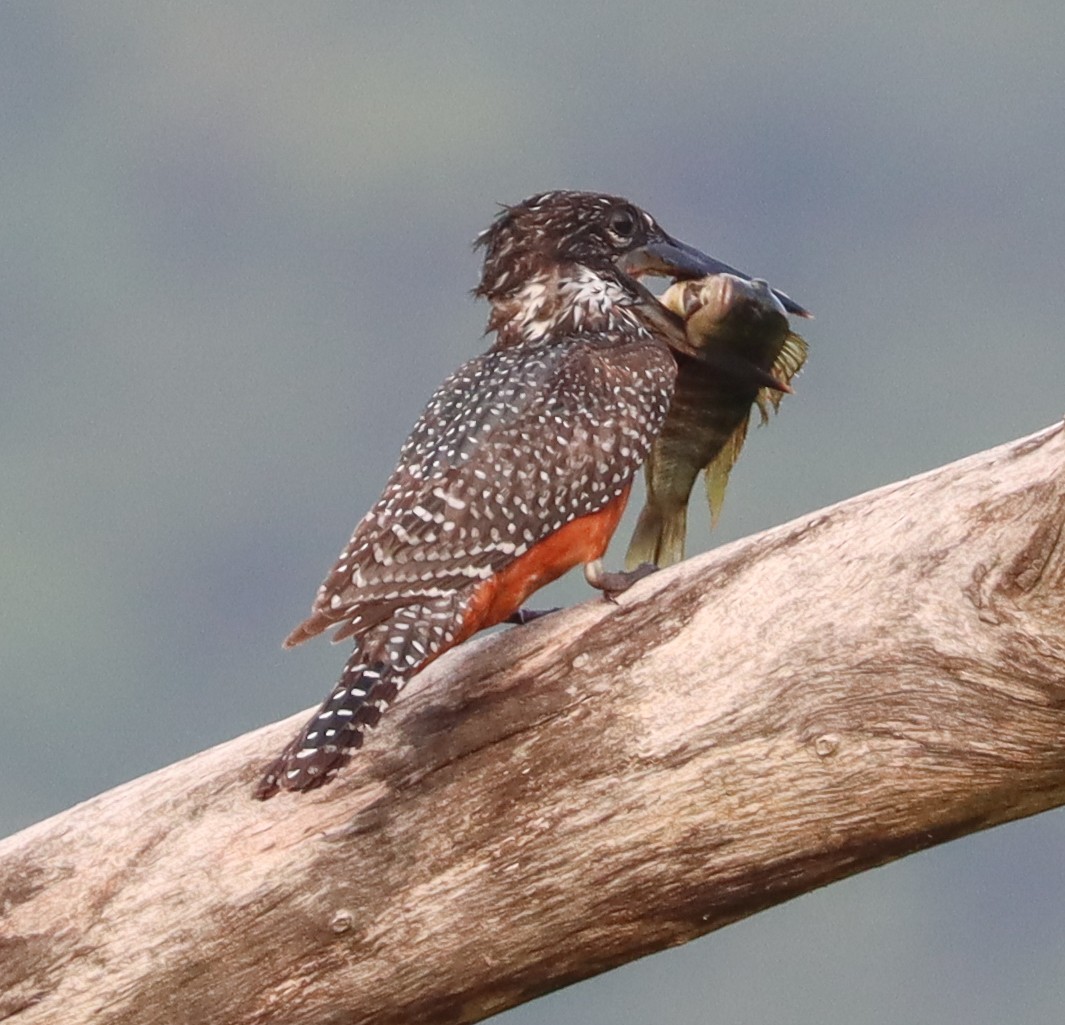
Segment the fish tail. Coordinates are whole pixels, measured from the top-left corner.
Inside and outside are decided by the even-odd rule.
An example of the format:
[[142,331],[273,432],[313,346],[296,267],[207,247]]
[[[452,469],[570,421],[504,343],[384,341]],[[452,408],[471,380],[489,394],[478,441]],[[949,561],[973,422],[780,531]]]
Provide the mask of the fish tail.
[[685,552],[686,519],[687,509],[684,503],[665,509],[649,502],[641,510],[625,559],[626,568],[631,570],[644,563],[665,567],[683,560]]

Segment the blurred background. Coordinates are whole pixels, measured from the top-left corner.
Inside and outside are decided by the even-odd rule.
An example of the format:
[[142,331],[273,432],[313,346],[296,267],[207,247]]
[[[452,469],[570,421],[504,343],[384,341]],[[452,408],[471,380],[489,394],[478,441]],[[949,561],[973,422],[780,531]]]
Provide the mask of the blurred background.
[[[616,191],[646,206],[672,233],[770,281],[813,310],[809,364],[773,425],[752,435],[712,541],[703,508],[693,508],[693,552],[1047,426],[1065,414],[1062,270],[1065,266],[1065,8],[1061,4],[629,3],[64,3],[0,4],[0,254],[0,469],[0,625],[0,833],[9,833],[119,783],[321,700],[346,654],[323,643],[282,655],[280,640],[305,615],[317,584],[393,466],[399,445],[437,382],[481,347],[486,310],[469,297],[479,266],[468,244],[503,202],[556,186]],[[543,1023],[1060,1023],[1065,992],[1065,819],[1061,811],[978,835],[864,875],[499,1017],[507,1025]],[[580,579],[560,584],[543,602],[587,599]]]

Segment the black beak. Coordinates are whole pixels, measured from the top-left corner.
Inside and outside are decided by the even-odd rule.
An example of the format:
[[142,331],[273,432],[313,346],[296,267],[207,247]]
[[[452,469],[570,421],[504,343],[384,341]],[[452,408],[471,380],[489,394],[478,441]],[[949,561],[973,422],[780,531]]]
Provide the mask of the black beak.
[[[751,276],[705,254],[693,247],[666,236],[651,241],[625,254],[617,263],[624,273],[637,277],[645,274],[657,275],[681,280],[698,279],[709,275],[728,274],[750,282]],[[773,293],[789,314],[802,317],[812,316],[809,312],[784,293],[773,289]]]

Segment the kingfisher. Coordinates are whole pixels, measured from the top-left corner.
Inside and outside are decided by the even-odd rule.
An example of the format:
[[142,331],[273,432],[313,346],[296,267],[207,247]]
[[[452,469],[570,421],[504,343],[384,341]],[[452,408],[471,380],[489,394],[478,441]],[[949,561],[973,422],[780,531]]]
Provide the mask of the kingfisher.
[[330,629],[355,645],[337,684],[317,711],[265,772],[255,796],[316,788],[334,778],[405,684],[428,664],[478,631],[512,618],[529,595],[580,564],[590,585],[611,593],[623,590],[638,574],[606,573],[601,559],[622,515],[636,474],[667,416],[675,386],[678,365],[671,350],[687,347],[683,318],[662,305],[639,279],[649,273],[684,281],[735,270],[666,233],[652,216],[620,196],[553,190],[503,208],[474,244],[485,251],[481,279],[473,293],[490,303],[487,333],[495,335],[489,350],[465,363],[439,386],[400,451],[398,464],[317,592],[310,615],[284,642],[289,648]]

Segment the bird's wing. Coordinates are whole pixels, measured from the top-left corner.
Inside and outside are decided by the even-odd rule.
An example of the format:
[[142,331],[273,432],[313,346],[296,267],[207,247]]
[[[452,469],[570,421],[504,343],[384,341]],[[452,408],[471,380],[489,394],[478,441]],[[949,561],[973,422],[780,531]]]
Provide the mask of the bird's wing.
[[602,509],[628,487],[669,407],[674,366],[666,350],[634,388],[632,368],[624,362],[625,343],[605,347],[564,338],[531,354],[510,349],[493,350],[465,364],[438,389],[401,450],[400,462],[376,503],[361,521],[317,595],[311,616],[286,642],[295,644],[335,624],[343,624],[337,638],[361,633],[404,605],[416,604],[488,577],[572,520]]

